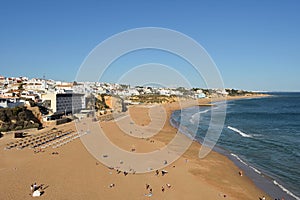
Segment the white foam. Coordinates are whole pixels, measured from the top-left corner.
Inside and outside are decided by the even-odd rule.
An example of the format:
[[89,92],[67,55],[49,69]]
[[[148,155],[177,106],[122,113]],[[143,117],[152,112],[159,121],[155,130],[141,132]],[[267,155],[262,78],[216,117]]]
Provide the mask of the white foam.
[[300,198],[295,195],[287,189],[281,185],[275,180],[273,180],[274,185],[276,185],[285,192],[289,195],[293,197],[297,200],[300,200]]
[[232,153],[230,154],[242,163],[247,166],[249,165],[245,162],[239,157],[235,154]]
[[261,174],[261,171],[260,171],[255,168],[251,166],[248,166],[256,172],[256,173]]
[[241,131],[236,128],[229,126],[227,128],[239,134],[243,137],[252,137],[252,136],[245,133]]
[[194,123],[199,122],[200,117],[200,113],[201,114],[207,113],[210,109],[205,109],[207,110],[196,112],[198,113],[193,114],[190,120],[189,120],[192,124],[196,124]]
[[260,134],[252,134],[252,136],[257,137],[262,137],[264,135]]

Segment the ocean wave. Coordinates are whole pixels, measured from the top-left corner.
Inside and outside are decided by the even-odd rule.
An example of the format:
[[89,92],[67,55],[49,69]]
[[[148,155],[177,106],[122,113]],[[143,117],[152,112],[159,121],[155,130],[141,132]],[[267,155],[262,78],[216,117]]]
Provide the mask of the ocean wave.
[[249,168],[250,168],[256,172],[256,173],[261,174],[261,171],[258,170],[252,166],[249,166]]
[[250,168],[257,173],[261,175],[262,174],[261,171],[260,171],[252,166],[249,165],[245,162],[238,156],[235,154],[231,153],[231,155],[237,159],[239,161]]
[[190,121],[189,119],[190,123],[195,124],[197,122],[199,122],[200,116],[200,114],[203,114],[208,112],[209,111],[211,110],[209,109],[207,109],[203,111],[200,111],[192,115]]
[[263,137],[263,135],[261,134],[252,134],[253,137]]
[[276,180],[273,180],[274,185],[278,186],[278,187],[289,195],[296,199],[296,200],[300,200],[300,198],[295,195],[283,186],[279,184]]
[[252,137],[252,136],[241,131],[236,128],[229,126],[227,128],[239,134],[243,137]]
[[247,166],[249,165],[245,162],[239,157],[235,154],[231,153],[231,155],[241,162],[243,164]]

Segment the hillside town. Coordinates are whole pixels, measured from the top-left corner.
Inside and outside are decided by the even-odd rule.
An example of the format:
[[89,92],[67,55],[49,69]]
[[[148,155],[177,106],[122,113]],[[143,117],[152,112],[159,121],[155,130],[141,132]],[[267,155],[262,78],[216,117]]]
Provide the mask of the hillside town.
[[211,98],[212,96],[241,95],[245,95],[245,91],[229,89],[224,90],[216,89],[204,89],[196,88],[188,89],[183,87],[175,88],[161,88],[145,86],[136,86],[132,87],[127,85],[113,83],[87,82],[71,82],[57,81],[49,79],[41,78],[15,77],[8,77],[0,76],[0,108],[12,108],[24,106],[28,108],[37,107],[40,109],[34,111],[41,122],[45,122],[60,119],[64,116],[80,116],[88,114],[94,109],[96,110],[98,115],[103,115],[107,113],[118,112],[122,112],[126,110],[126,105],[148,103],[146,104],[161,103],[166,103],[176,101],[176,98],[189,98],[193,99],[206,98]]

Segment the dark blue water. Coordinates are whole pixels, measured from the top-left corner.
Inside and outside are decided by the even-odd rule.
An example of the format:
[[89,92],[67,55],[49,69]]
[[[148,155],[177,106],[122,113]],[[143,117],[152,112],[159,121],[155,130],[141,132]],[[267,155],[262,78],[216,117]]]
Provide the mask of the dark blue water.
[[[217,144],[218,148],[239,166],[243,169],[250,178],[274,198],[285,197],[285,199],[300,199],[300,116],[300,93],[274,93],[272,97],[265,98],[236,100],[227,102],[227,107],[226,118],[223,130]],[[203,107],[199,110],[188,107],[185,112],[175,111],[172,116],[173,122],[180,123],[189,130],[198,130],[196,133],[196,139],[201,142],[205,136],[207,130],[211,119],[211,108]],[[191,118],[198,112],[200,115],[200,122],[196,124]],[[185,134],[193,135],[194,134],[186,130]]]

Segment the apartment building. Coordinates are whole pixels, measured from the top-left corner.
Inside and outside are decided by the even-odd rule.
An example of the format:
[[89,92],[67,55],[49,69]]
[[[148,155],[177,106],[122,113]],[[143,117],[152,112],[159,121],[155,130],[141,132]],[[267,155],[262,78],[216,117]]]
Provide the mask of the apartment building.
[[72,113],[77,113],[81,110],[85,108],[85,99],[84,94],[72,93],[48,93],[46,94],[42,94],[42,100],[45,106],[49,108],[53,113],[63,113],[67,114]]

